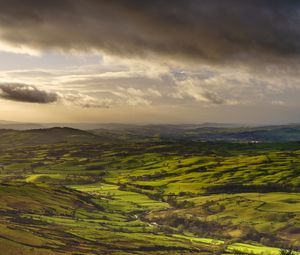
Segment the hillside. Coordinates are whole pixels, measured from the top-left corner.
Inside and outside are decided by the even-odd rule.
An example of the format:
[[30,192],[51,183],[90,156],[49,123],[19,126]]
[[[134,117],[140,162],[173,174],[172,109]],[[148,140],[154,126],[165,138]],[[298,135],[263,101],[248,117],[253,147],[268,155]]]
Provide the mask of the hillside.
[[[100,142],[102,137],[94,135],[88,132],[76,129],[64,127],[65,128],[61,128],[55,127],[57,128],[44,129],[40,129],[24,130],[20,131],[7,129],[0,130],[0,148],[3,147],[26,146],[29,145],[52,144],[63,143],[83,143]],[[106,140],[110,140],[107,137]]]
[[[300,192],[300,143],[231,143],[217,142],[211,143],[190,141],[134,140],[127,138],[126,143],[95,142],[94,135],[81,131],[69,129],[52,129],[25,132],[35,139],[48,139],[56,136],[59,143],[47,140],[42,144],[29,145],[30,138],[22,145],[11,148],[2,148],[0,156],[0,201],[1,222],[0,247],[7,250],[6,255],[20,254],[21,249],[24,255],[95,254],[229,254],[235,253],[276,255],[280,253],[280,249],[293,245],[295,250],[300,248]],[[85,142],[80,143],[78,137]],[[14,134],[24,134],[23,131]]]
[[153,232],[153,228],[147,224],[121,211],[116,211],[100,199],[87,194],[64,188],[55,188],[47,186],[39,186],[31,184],[5,183],[0,186],[0,201],[1,211],[0,234],[0,246],[6,255],[25,254],[35,255],[74,254],[133,254],[137,251],[144,251],[148,254],[166,254],[166,251],[174,254],[179,251],[183,254],[193,254],[199,250],[208,251],[201,254],[208,254],[211,249],[206,243],[196,242],[191,245],[189,240],[182,237],[163,236]]
[[[69,126],[73,126],[85,128],[88,127],[97,127],[97,129],[86,130],[76,129],[68,126],[62,127],[40,128],[39,124],[31,124],[31,126],[22,126],[23,124],[0,124],[0,138],[2,141],[0,146],[7,145],[23,145],[66,142],[90,142],[94,141],[99,142],[110,142],[114,141],[118,142],[139,141],[149,140],[156,141],[162,140],[167,141],[203,141],[214,142],[218,141],[246,143],[253,142],[291,142],[300,141],[300,125],[267,126],[245,127],[232,124],[220,124],[214,123],[175,125],[140,125],[118,124],[95,124],[91,125],[83,124],[69,124]],[[51,126],[51,124],[42,124],[45,126]]]
[[234,125],[208,124],[196,125],[152,125],[127,127],[115,129],[104,128],[90,131],[97,135],[108,132],[117,136],[123,135],[132,139],[156,139],[158,138],[166,140],[170,140],[207,141],[245,142],[279,142],[300,141],[300,126],[295,124],[296,125],[270,126],[246,127],[242,126],[238,127]]

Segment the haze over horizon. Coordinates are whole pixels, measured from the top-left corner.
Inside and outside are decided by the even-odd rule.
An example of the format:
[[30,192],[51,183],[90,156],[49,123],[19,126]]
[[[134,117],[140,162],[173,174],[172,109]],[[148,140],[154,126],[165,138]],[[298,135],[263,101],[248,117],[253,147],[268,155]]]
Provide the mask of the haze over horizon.
[[0,120],[0,129],[6,126],[10,126],[14,129],[13,127],[23,126],[25,130],[27,126],[31,128],[37,127],[35,128],[64,127],[68,127],[81,129],[79,128],[83,127],[86,129],[91,129],[98,126],[101,127],[108,127],[116,126],[114,127],[139,126],[141,127],[146,126],[183,126],[181,127],[187,126],[202,127],[200,126],[207,127],[218,127],[216,126],[225,127],[260,126],[275,125],[273,126],[280,125],[300,125],[300,123],[241,123],[230,123],[208,122],[197,122],[191,123],[181,122],[183,123],[177,122],[172,123],[156,122],[97,122],[96,121],[92,122],[20,122],[16,121]]
[[300,2],[291,0],[284,1],[276,0],[228,0],[224,1],[212,0],[175,0],[171,1],[151,0],[146,1],[130,0],[77,0],[44,0],[12,0],[0,2],[0,92],[0,120],[36,123],[176,123],[202,123],[206,122],[229,123],[256,123],[267,124],[300,123],[300,89],[300,39]]

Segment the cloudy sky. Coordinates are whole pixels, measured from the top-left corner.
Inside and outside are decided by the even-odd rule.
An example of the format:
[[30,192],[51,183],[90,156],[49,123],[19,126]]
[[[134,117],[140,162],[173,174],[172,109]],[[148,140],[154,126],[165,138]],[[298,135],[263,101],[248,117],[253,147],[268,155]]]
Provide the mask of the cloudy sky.
[[285,123],[300,122],[300,1],[295,0],[97,0],[0,0],[0,119],[31,122],[94,122],[173,123],[227,122],[246,123]]

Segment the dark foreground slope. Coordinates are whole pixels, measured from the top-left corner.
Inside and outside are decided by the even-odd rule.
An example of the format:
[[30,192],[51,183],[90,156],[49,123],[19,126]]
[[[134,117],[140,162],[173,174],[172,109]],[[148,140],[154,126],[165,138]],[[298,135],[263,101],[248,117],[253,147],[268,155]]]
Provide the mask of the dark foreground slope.
[[32,255],[77,254],[134,254],[144,252],[148,254],[198,254],[199,250],[204,251],[199,254],[211,254],[211,248],[207,245],[200,242],[191,243],[188,239],[178,236],[166,236],[153,231],[147,224],[124,213],[114,211],[102,201],[90,195],[61,187],[38,186],[31,184],[7,183],[0,185],[0,204],[1,208],[0,233],[0,246],[5,255],[28,254]]

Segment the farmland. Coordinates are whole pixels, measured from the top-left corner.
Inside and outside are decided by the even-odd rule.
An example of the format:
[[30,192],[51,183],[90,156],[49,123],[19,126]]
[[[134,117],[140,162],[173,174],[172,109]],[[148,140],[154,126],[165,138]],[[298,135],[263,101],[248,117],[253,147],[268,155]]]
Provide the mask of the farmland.
[[67,138],[63,132],[64,141],[51,140],[51,135],[41,143],[34,143],[34,131],[14,140],[21,141],[18,145],[10,146],[8,141],[2,144],[0,155],[0,247],[3,255],[28,254],[38,255],[75,254],[254,254],[280,254],[280,250],[293,246],[295,251],[300,248],[300,229],[300,144],[296,142],[275,143],[236,143],[149,139],[124,139],[118,141],[100,138],[88,132],[72,130],[63,130],[71,133]]

